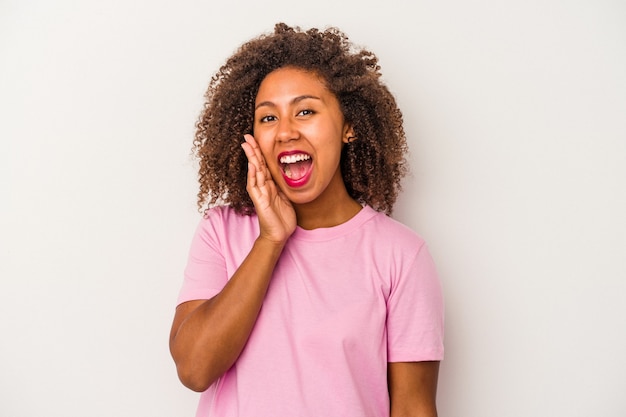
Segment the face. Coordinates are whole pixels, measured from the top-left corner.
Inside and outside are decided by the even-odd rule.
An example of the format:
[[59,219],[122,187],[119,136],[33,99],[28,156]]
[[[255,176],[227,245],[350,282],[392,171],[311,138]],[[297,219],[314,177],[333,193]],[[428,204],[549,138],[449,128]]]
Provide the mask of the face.
[[264,156],[273,179],[289,200],[296,204],[304,204],[326,199],[336,193],[346,192],[340,170],[340,158],[343,145],[353,133],[351,127],[345,122],[337,98],[326,88],[322,79],[313,73],[299,69],[286,67],[273,71],[262,81],[255,101],[254,136]]

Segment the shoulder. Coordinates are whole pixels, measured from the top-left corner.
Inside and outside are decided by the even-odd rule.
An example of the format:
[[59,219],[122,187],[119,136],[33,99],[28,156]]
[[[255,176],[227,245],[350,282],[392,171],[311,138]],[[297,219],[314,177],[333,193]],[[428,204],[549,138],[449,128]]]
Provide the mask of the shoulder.
[[239,225],[252,224],[256,223],[256,215],[246,215],[238,214],[230,205],[224,205],[220,206],[216,206],[206,210],[203,215],[201,222],[201,224],[235,224]]
[[389,271],[389,276],[397,276],[407,272],[411,268],[424,256],[428,257],[428,252],[425,240],[415,231],[406,225],[382,212],[377,212],[366,206],[366,210],[371,210],[371,215],[368,221],[362,224],[357,233],[353,237],[360,253],[365,254],[371,262],[377,265],[380,270]]
[[197,234],[204,237],[221,240],[223,238],[235,236],[244,236],[250,234],[254,235],[258,230],[258,222],[255,215],[244,215],[238,214],[231,206],[226,205],[222,206],[216,206],[206,210],[198,226]]
[[424,239],[415,231],[406,225],[382,212],[377,212],[367,206],[364,208],[373,212],[370,221],[364,224],[364,229],[368,234],[372,234],[379,244],[391,247],[420,248],[425,244]]

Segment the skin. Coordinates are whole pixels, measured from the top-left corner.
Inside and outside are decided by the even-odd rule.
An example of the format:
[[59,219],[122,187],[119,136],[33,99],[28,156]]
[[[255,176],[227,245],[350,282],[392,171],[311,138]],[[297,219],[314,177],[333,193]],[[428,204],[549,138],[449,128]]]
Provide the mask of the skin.
[[[292,205],[296,213],[298,225],[306,229],[335,226],[348,220],[360,210],[361,206],[349,196],[340,172],[340,156],[342,147],[354,136],[352,127],[345,122],[337,99],[325,86],[322,80],[309,72],[293,68],[283,68],[270,73],[262,82],[257,95],[255,108],[254,129],[255,137],[246,139],[251,149],[256,151],[255,140],[261,152],[260,158],[265,160],[271,177],[283,195]],[[313,164],[313,173],[307,184],[301,187],[290,187],[284,179],[278,161],[279,153],[296,150],[306,152],[312,156]],[[245,153],[250,154],[250,148]]]
[[[260,227],[259,235],[247,257],[219,294],[209,300],[197,300],[184,303],[177,307],[170,335],[170,348],[180,378],[184,385],[195,391],[204,391],[235,363],[246,343],[260,311],[274,268],[286,243],[297,225],[305,229],[336,226],[347,221],[359,212],[362,206],[350,197],[343,182],[340,169],[341,148],[354,137],[353,127],[346,123],[336,98],[315,74],[299,69],[287,67],[272,72],[261,83],[256,99],[254,121],[254,136],[246,135],[242,146],[248,159],[247,190],[254,204]],[[388,376],[392,417],[418,416],[433,417],[437,415],[435,401],[439,362],[389,363]],[[312,156],[312,172],[306,184],[294,187],[286,181],[281,170],[279,154],[296,150]]]

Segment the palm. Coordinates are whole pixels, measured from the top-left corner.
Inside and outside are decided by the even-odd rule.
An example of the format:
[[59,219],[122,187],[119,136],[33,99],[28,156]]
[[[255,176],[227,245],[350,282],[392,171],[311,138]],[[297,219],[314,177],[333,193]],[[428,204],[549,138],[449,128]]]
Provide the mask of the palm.
[[246,135],[246,142],[242,146],[248,159],[247,190],[254,204],[259,220],[261,235],[275,242],[285,242],[294,231],[296,226],[296,216],[292,205],[276,186],[266,165],[257,143],[251,135]]

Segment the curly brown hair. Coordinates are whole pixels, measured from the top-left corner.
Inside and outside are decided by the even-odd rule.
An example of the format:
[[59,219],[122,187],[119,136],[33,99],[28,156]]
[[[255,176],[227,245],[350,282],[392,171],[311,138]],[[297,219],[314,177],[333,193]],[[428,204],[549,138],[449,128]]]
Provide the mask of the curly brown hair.
[[278,22],[272,34],[264,34],[243,44],[212,77],[205,96],[206,103],[198,121],[193,147],[195,156],[199,158],[199,179],[198,206],[200,210],[206,205],[229,204],[240,214],[254,214],[253,204],[246,190],[247,159],[240,145],[245,133],[252,133],[255,99],[262,80],[274,70],[288,66],[315,72],[325,80],[327,88],[337,97],[346,122],[352,125],[357,140],[344,146],[341,157],[341,171],[349,195],[360,203],[369,205],[376,210],[390,214],[401,186],[400,181],[407,171],[405,156],[407,148],[402,116],[394,97],[380,79],[381,75],[377,57],[370,51],[356,48],[338,28],[330,28],[323,31],[314,28],[306,31]]

